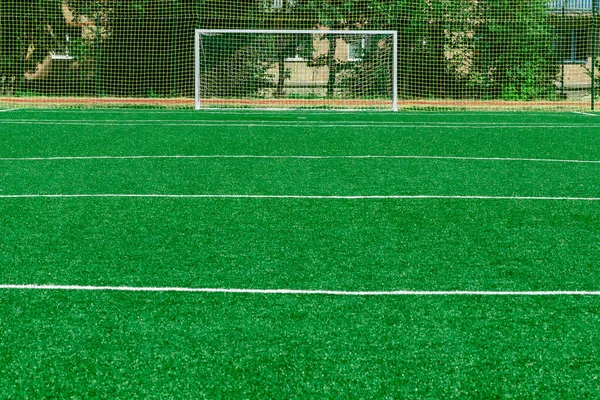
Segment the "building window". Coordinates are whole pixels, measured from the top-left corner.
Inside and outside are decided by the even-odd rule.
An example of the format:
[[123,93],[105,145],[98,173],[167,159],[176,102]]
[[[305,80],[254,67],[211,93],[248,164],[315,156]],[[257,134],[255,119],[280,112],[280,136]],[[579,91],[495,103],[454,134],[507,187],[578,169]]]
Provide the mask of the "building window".
[[73,58],[70,54],[69,56],[70,40],[69,35],[65,35],[65,41],[60,45],[56,46],[56,50],[51,53],[51,58],[55,60],[72,60]]
[[588,62],[589,53],[588,30],[582,27],[568,27],[561,29],[558,42],[557,44],[559,53],[562,59],[564,64],[584,64]]
[[312,43],[313,39],[312,35],[308,34],[298,34],[292,36],[290,40],[292,40],[291,46],[293,46],[293,55],[286,58],[286,61],[298,61],[296,62],[307,61],[308,59],[312,59],[313,47]]
[[276,9],[280,9],[284,8],[284,5],[288,5],[286,6],[291,7],[296,4],[297,0],[269,0],[264,4],[267,4],[267,9],[268,8],[270,8],[274,10]]
[[354,39],[348,42],[348,61],[358,61],[362,60],[367,43],[367,39],[365,37],[358,39]]

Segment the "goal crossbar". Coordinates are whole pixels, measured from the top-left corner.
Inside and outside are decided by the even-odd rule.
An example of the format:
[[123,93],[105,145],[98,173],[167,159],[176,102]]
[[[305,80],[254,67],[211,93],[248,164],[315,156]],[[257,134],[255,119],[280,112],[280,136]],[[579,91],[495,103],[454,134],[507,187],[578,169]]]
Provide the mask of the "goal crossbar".
[[257,29],[195,29],[196,33],[200,34],[205,33],[205,34],[212,33],[218,34],[219,33],[253,33],[276,34],[313,34],[317,35],[322,34],[322,35],[333,34],[350,34],[348,35],[357,34],[372,35],[376,34],[381,35],[397,35],[397,31],[387,30],[279,30],[263,29],[265,30]]
[[201,85],[200,79],[201,73],[201,57],[200,53],[201,45],[201,35],[222,34],[280,34],[301,35],[305,34],[316,35],[356,35],[360,36],[369,35],[386,35],[392,38],[392,74],[391,81],[392,85],[391,92],[391,109],[398,112],[398,36],[397,31],[393,30],[296,30],[274,29],[195,29],[195,110],[202,109],[200,89]]

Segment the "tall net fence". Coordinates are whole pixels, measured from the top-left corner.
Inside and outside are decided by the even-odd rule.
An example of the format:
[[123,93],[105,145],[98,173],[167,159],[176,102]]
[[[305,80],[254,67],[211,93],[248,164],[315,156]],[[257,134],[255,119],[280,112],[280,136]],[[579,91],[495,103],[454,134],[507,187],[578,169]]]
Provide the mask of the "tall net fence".
[[[599,18],[600,0],[180,0],[3,0],[0,4],[0,107],[60,106],[135,106],[194,107],[195,83],[195,29],[311,30],[381,30],[397,32],[397,87],[399,108],[495,108],[518,109],[543,108],[593,110],[599,98],[600,29]],[[363,39],[334,40],[335,47],[330,54],[317,37],[299,37],[287,43],[285,58],[276,63],[276,55],[267,63],[241,43],[220,43],[222,54],[230,57],[227,73],[210,72],[210,89],[228,88],[222,98],[239,97],[251,102],[267,97],[291,100],[310,97],[317,104],[327,107],[327,101],[354,101],[387,99],[388,93],[379,93],[371,88],[387,88],[390,81],[386,39],[366,43]],[[303,84],[292,81],[296,70],[314,68],[317,64],[321,78]],[[363,78],[350,82],[348,76],[364,73]],[[245,77],[244,71],[254,71]]]

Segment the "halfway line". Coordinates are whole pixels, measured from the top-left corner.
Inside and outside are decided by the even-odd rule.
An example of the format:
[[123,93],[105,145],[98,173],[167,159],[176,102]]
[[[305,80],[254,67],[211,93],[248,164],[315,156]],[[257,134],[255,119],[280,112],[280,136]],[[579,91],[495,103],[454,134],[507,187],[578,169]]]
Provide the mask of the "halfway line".
[[299,295],[321,295],[344,296],[600,296],[600,291],[412,291],[408,290],[390,291],[350,291],[328,290],[306,290],[284,289],[251,289],[229,288],[197,288],[175,287],[140,287],[118,286],[88,286],[66,285],[15,285],[5,284],[0,286],[0,290],[51,290],[74,291],[107,291],[130,292],[176,292],[199,293],[227,293],[250,294],[276,294]]
[[209,199],[213,198],[234,199],[312,199],[351,200],[374,199],[462,199],[485,200],[536,200],[559,201],[600,201],[600,197],[554,197],[532,196],[480,196],[472,195],[461,196],[439,195],[358,195],[354,196],[334,195],[254,195],[232,194],[121,194],[11,194],[0,195],[0,199],[41,198],[159,198],[192,199]]

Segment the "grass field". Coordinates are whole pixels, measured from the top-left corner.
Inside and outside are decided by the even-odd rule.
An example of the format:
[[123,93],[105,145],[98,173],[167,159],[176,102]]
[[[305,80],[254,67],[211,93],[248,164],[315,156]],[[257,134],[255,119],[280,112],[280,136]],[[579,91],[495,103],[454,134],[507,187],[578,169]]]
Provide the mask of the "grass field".
[[20,110],[0,112],[0,398],[170,398],[303,398],[308,397],[399,398],[600,398],[600,115],[565,113],[403,112],[399,113],[235,112],[132,110]]

